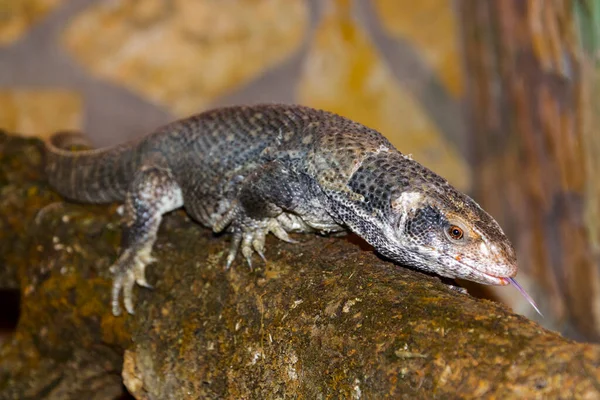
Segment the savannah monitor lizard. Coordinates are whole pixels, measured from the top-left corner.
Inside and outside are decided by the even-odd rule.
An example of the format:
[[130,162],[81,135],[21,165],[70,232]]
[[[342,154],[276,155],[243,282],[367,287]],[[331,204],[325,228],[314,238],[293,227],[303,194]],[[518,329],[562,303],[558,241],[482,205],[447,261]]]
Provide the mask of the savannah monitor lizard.
[[134,284],[149,287],[145,277],[145,266],[154,261],[151,252],[163,214],[181,207],[196,221],[216,232],[231,232],[231,245],[225,264],[230,267],[239,249],[250,266],[254,252],[264,259],[265,236],[270,233],[287,242],[294,242],[287,234],[293,232],[329,233],[350,230],[360,236],[382,255],[398,263],[451,278],[460,278],[485,284],[500,285],[514,284],[533,303],[516,282],[517,262],[514,249],[497,222],[472,199],[449,184],[446,180],[397,150],[377,131],[333,113],[297,105],[265,104],[217,108],[171,123],[140,139],[105,149],[68,152],[65,147],[82,139],[77,133],[57,133],[47,143],[46,171],[50,184],[67,199],[92,203],[124,202],[124,222],[121,253],[113,265],[112,310],[115,315],[121,314],[120,295],[122,291],[126,311],[134,313],[132,293]]

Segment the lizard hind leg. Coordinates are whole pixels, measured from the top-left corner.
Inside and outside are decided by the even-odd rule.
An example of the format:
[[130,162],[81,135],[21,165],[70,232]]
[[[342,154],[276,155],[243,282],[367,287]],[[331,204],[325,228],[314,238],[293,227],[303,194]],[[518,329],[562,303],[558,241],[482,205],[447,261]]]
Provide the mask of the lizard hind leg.
[[130,186],[126,196],[124,215],[125,219],[122,241],[122,250],[120,256],[110,269],[114,276],[112,290],[112,310],[114,315],[120,315],[121,311],[120,302],[120,295],[122,291],[125,308],[129,314],[134,314],[133,295],[133,288],[135,284],[145,287],[151,287],[145,279],[145,269],[147,265],[155,261],[151,254],[163,214],[183,206],[183,200],[181,190],[168,169],[155,166],[144,166],[137,172]]

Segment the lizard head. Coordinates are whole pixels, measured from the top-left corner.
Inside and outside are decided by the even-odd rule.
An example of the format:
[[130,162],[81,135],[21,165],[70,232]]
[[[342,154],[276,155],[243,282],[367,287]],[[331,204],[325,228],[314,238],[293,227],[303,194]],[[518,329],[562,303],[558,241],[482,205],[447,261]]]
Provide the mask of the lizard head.
[[517,262],[515,250],[497,222],[470,197],[452,187],[446,180],[407,156],[397,152],[381,151],[357,162],[347,186],[354,195],[352,199],[338,193],[332,198],[334,203],[338,202],[343,211],[342,218],[345,224],[369,243],[381,254],[404,265],[424,270],[449,278],[458,278],[490,285],[513,285],[541,315],[540,311],[533,300],[514,278],[517,273]]
[[461,278],[480,283],[496,285],[508,285],[517,272],[517,261],[514,249],[497,222],[472,199],[447,185],[441,188],[432,183],[424,183],[419,190],[407,191],[392,199],[391,206],[394,215],[395,237],[400,247],[408,251],[407,258],[417,266],[451,278]]
[[544,317],[532,298],[519,284],[514,277],[517,273],[517,262],[514,248],[496,221],[471,198],[457,191],[445,182],[438,180],[436,184],[421,186],[422,190],[404,192],[391,201],[395,224],[394,232],[398,248],[403,248],[407,250],[402,257],[413,265],[449,278],[460,278],[484,284],[501,285],[512,284],[542,317]]

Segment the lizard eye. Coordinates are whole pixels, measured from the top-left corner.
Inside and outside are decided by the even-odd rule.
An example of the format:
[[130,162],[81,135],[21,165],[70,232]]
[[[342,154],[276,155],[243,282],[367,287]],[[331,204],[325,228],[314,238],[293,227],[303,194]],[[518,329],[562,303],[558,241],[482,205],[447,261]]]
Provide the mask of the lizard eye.
[[450,238],[456,241],[457,241],[461,240],[464,236],[464,232],[462,228],[456,225],[452,225],[447,229],[447,233]]

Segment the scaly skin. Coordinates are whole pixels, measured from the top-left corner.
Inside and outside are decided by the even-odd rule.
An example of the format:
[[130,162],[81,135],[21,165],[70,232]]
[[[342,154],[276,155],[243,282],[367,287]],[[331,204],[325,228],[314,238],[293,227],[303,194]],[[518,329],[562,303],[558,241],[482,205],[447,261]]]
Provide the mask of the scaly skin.
[[52,186],[64,196],[75,201],[99,203],[125,201],[125,221],[122,252],[111,269],[114,274],[112,305],[114,315],[120,314],[120,294],[122,290],[126,311],[133,313],[132,289],[135,283],[148,287],[143,270],[152,260],[151,252],[163,214],[183,206],[193,219],[217,232],[225,230],[232,233],[232,246],[225,265],[231,266],[239,247],[250,266],[254,251],[264,258],[265,237],[269,232],[288,242],[288,232],[317,232],[326,233],[350,230],[362,237],[383,255],[399,263],[452,278],[462,278],[486,284],[506,285],[517,272],[515,252],[496,221],[467,196],[454,188],[444,179],[398,151],[378,132],[338,115],[297,105],[274,104],[220,108],[172,123],[139,140],[107,149],[71,152],[61,148],[81,138],[70,134],[57,134],[47,143],[47,175]]

